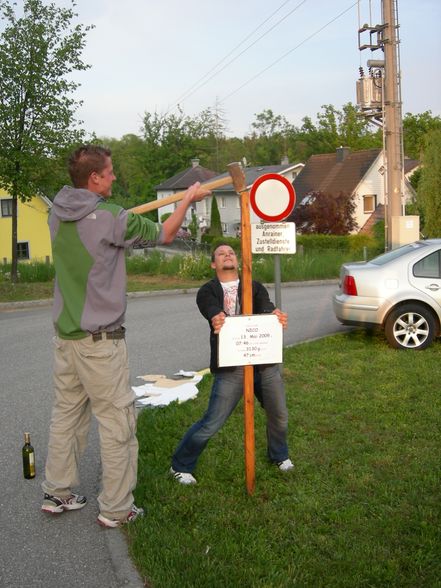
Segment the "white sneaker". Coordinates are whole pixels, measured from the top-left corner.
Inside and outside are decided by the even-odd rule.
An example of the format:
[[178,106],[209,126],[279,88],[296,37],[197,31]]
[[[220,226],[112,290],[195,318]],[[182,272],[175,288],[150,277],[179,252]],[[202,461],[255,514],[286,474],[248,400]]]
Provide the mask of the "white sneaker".
[[110,519],[106,517],[100,513],[97,519],[97,523],[104,527],[112,528],[116,528],[128,523],[134,522],[137,518],[141,518],[145,515],[144,509],[137,506],[133,504],[130,511],[127,516],[125,520],[115,519]]
[[285,472],[287,472],[293,469],[294,469],[294,465],[290,459],[287,459],[283,461],[277,463],[277,465],[280,471]]
[[72,493],[69,497],[59,497],[51,495],[44,493],[44,500],[41,509],[42,511],[53,514],[59,514],[65,511],[75,510],[83,508],[87,502],[87,497]]
[[194,478],[192,474],[183,472],[178,472],[176,471],[172,468],[170,468],[170,474],[180,483],[184,485],[189,485],[196,484],[197,480]]

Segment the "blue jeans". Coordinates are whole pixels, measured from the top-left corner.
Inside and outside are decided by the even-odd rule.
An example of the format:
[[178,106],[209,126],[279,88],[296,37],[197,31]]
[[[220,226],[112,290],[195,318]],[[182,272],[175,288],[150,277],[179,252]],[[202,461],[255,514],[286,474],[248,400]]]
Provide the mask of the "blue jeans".
[[[243,367],[237,367],[232,370],[215,374],[208,407],[202,419],[191,426],[184,436],[177,448],[172,458],[172,466],[175,471],[192,473],[196,466],[197,460],[209,441],[223,425],[239,402],[243,394]],[[267,418],[267,436],[268,456],[271,462],[279,462],[288,458],[287,434],[288,416],[283,382],[278,365],[272,365],[259,370],[258,375],[262,398],[262,402]]]

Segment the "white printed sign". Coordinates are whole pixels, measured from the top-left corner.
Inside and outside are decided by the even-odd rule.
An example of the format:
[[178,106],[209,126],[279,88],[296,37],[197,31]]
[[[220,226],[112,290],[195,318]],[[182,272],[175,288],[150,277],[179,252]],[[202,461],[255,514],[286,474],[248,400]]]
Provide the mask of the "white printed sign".
[[275,314],[265,314],[263,315],[245,315],[226,317],[225,322],[219,333],[218,350],[218,363],[220,367],[267,364],[279,363],[283,362],[283,339],[282,326]]
[[280,223],[252,223],[251,228],[252,252],[265,254],[269,253],[276,254],[294,254],[296,251],[296,246],[295,223],[286,222]]

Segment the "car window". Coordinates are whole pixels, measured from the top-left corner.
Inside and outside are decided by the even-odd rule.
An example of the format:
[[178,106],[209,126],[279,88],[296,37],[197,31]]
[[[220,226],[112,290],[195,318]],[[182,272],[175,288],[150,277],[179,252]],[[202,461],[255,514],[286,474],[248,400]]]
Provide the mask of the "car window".
[[440,278],[440,252],[436,251],[417,262],[413,267],[413,274],[415,277],[432,278]]
[[425,242],[419,241],[409,244],[405,245],[396,249],[389,251],[373,259],[370,263],[381,266],[391,261],[406,255],[413,253],[419,249],[427,246]]

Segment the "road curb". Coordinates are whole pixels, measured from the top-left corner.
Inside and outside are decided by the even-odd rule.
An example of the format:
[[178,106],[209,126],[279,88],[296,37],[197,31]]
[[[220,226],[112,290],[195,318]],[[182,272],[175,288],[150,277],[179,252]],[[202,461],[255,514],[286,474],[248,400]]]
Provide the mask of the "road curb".
[[104,529],[105,540],[110,556],[114,570],[119,586],[124,586],[130,588],[144,588],[145,584],[130,557],[128,547],[127,538],[123,530],[119,529]]

